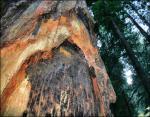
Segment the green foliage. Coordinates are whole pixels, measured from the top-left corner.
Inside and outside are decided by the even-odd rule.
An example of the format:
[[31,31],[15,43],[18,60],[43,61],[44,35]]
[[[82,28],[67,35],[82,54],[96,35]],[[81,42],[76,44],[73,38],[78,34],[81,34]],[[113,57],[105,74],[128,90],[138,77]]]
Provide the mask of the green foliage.
[[[145,39],[136,28],[136,30],[133,28],[135,28],[131,21],[127,21],[127,17],[125,9],[127,8],[128,4],[135,2],[138,4],[136,5],[141,4],[140,10],[141,9],[147,8],[142,6],[143,3],[145,6],[148,1],[146,0],[141,0],[140,2],[135,0],[134,1],[130,0],[98,0],[92,4],[90,4],[93,12],[94,14],[94,18],[97,22],[99,26],[99,30],[98,31],[102,46],[100,50],[101,55],[106,67],[108,73],[111,80],[117,96],[117,102],[111,106],[113,112],[115,116],[132,116],[145,115],[147,114],[145,109],[149,107],[149,99],[146,91],[144,90],[143,85],[139,79],[137,78],[139,77],[136,73],[135,69],[133,67],[130,59],[124,48],[121,44],[118,38],[114,32],[115,29],[112,26],[111,18],[113,18],[123,33],[127,40],[127,41],[136,55],[135,55],[138,60],[142,65],[144,70],[146,71],[150,71],[150,57],[149,59],[150,53],[150,47],[148,43]],[[129,67],[133,74],[132,77],[133,81],[132,85],[127,84],[127,79],[124,75],[124,71],[127,66]],[[134,10],[133,12],[131,8],[127,10],[134,14]],[[133,18],[140,21],[139,17],[135,17]],[[121,59],[119,58],[123,58],[124,62],[120,61]],[[128,104],[129,108],[126,108]]]
[[7,4],[3,1],[5,0],[0,0],[0,13],[2,17],[3,13],[3,9],[5,8],[5,4]]

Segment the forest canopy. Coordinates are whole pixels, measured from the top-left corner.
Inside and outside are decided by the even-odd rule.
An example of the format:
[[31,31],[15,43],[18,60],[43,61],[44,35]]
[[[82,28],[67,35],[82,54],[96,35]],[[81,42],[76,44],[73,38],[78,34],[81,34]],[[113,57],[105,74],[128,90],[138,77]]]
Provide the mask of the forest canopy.
[[105,65],[110,78],[113,84],[113,86],[117,96],[117,100],[115,104],[112,105],[113,114],[116,116],[150,116],[150,75],[150,2],[147,0],[95,0],[93,1],[87,0],[87,3],[91,12],[96,22],[95,32],[97,32],[97,44]]

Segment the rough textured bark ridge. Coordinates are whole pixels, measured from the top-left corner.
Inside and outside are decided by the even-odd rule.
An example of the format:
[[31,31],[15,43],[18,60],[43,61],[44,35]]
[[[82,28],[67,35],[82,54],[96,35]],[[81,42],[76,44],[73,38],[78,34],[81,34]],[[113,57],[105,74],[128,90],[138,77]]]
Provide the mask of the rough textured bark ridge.
[[23,3],[28,5],[23,8],[22,12],[13,12],[15,17],[9,17],[12,13],[8,13],[12,7],[8,7],[7,13],[2,17],[2,29],[1,46],[1,115],[14,116],[26,115],[29,116],[47,116],[51,115],[58,116],[67,116],[71,115],[76,116],[103,116],[112,115],[109,107],[110,103],[115,102],[116,98],[114,91],[110,82],[103,63],[95,45],[96,42],[93,30],[94,21],[88,11],[85,0],[62,1],[40,0],[30,2],[27,0],[16,1],[15,6]]

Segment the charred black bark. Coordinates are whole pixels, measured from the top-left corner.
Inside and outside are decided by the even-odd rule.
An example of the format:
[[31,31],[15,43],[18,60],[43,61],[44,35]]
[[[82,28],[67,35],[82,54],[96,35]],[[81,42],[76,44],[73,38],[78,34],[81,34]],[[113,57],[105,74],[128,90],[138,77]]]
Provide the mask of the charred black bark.
[[[96,101],[94,98],[94,93],[92,90],[92,84],[88,70],[89,68],[86,60],[83,55],[81,51],[78,52],[73,50],[69,43],[68,42],[63,44],[58,48],[54,50],[54,56],[52,60],[48,60],[41,62],[36,65],[32,65],[28,70],[29,80],[31,83],[32,87],[30,95],[30,97],[27,110],[27,115],[30,116],[37,116],[39,115],[44,116],[48,114],[46,113],[49,113],[54,116],[55,115],[60,116],[65,115],[65,116],[73,114],[73,116],[87,116],[85,115],[92,116],[97,116],[99,112],[99,107],[100,105],[97,101],[97,104],[91,104]],[[64,46],[65,45],[65,50],[72,54],[71,55],[70,57],[67,57],[60,52],[59,49]],[[60,103],[61,107],[57,107]],[[49,110],[53,110],[52,112]]]

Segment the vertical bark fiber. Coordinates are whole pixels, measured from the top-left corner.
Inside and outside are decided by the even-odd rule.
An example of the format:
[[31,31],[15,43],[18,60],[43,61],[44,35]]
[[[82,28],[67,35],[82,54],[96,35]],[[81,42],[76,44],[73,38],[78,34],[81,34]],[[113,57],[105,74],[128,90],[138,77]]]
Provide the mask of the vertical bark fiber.
[[[2,19],[3,24],[2,29],[3,27],[1,42],[1,93],[1,115],[8,116],[18,116],[22,115],[27,116],[83,116],[110,116],[112,115],[109,107],[110,103],[114,103],[116,99],[114,91],[110,82],[103,63],[95,46],[95,35],[93,31],[93,20],[89,14],[86,4],[84,0],[60,1],[46,1],[41,0],[30,2],[29,6],[20,14],[14,17],[8,17],[10,10],[8,10]],[[22,4],[17,2],[16,1],[15,5]],[[28,0],[23,2],[28,3]],[[17,15],[17,12],[13,13]]]

